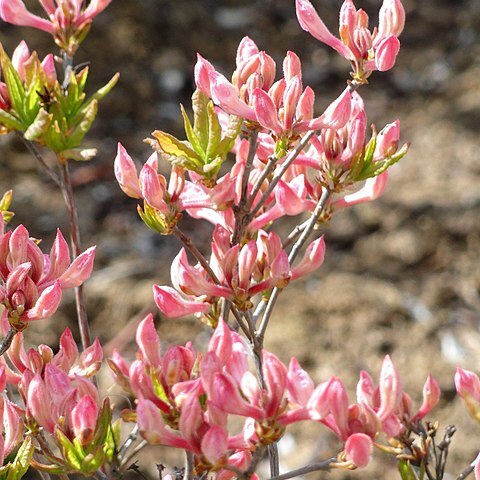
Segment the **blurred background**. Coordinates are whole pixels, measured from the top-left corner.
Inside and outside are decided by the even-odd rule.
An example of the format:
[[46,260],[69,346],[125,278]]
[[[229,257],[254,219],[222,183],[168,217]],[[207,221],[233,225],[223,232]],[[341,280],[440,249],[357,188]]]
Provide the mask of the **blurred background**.
[[[412,142],[408,155],[391,170],[389,189],[380,200],[336,214],[326,230],[327,252],[325,265],[309,279],[292,284],[281,298],[267,335],[267,347],[286,362],[294,354],[318,383],[333,374],[343,378],[352,396],[361,368],[377,377],[385,354],[391,354],[412,397],[419,406],[423,384],[429,372],[437,378],[444,394],[432,420],[440,420],[440,435],[450,422],[459,428],[451,447],[447,478],[456,478],[480,448],[480,430],[455,395],[453,379],[456,364],[480,372],[480,2],[476,0],[404,0],[407,22],[396,67],[390,72],[373,74],[369,85],[361,88],[370,122],[380,128],[399,117],[403,142]],[[347,61],[300,29],[296,19],[293,0],[115,0],[94,22],[90,33],[75,58],[75,63],[90,62],[90,92],[107,82],[117,70],[122,74],[118,86],[100,104],[98,119],[84,143],[99,150],[95,161],[72,166],[84,246],[98,245],[95,272],[87,287],[88,308],[94,334],[99,336],[109,353],[114,346],[134,353],[134,329],[145,313],[155,309],[151,292],[152,283],[169,284],[169,263],[180,249],[175,239],[161,237],[146,228],[137,217],[135,202],[123,195],[113,178],[113,161],[119,140],[140,163],[150,155],[150,147],[142,142],[155,128],[181,135],[179,102],[189,107],[197,50],[229,77],[234,68],[235,48],[246,34],[275,59],[279,68],[287,50],[294,50],[302,60],[305,83],[316,91],[319,112],[341,92],[349,71]],[[13,135],[0,138],[0,192],[14,188],[14,226],[22,223],[49,248],[57,225],[67,234],[68,228],[62,197]],[[285,470],[331,456],[340,446],[325,428],[307,429],[302,426],[283,445]],[[164,345],[191,340],[202,349],[208,335],[196,321],[162,319],[157,311],[156,318]],[[0,24],[0,40],[9,54],[23,37],[41,56],[53,50],[46,33]],[[77,331],[72,298],[53,320],[32,326],[25,337],[35,340],[40,333],[45,343],[56,345],[59,332],[68,324]],[[346,479],[395,478],[394,462],[378,453],[366,472],[335,472],[327,478]],[[313,0],[318,12],[332,31],[337,32],[340,0]],[[184,220],[183,227],[207,245],[210,226]],[[371,25],[376,25],[380,0],[357,0],[355,4],[369,12]],[[166,463],[162,453],[150,449],[150,465],[141,465],[146,474],[156,475],[154,463]]]

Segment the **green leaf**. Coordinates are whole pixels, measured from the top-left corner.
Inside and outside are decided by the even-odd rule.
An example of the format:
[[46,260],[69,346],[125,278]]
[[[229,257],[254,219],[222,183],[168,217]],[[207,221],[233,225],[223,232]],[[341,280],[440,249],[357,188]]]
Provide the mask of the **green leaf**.
[[187,144],[179,140],[174,136],[162,131],[154,131],[153,135],[157,141],[163,158],[186,169],[190,169],[198,172],[203,167],[203,159]]
[[222,131],[220,123],[212,101],[207,104],[208,126],[208,143],[206,155],[207,155],[207,161],[213,156],[218,144],[221,140]]
[[4,110],[0,109],[0,124],[1,124],[11,129],[18,130],[23,130],[24,126],[16,117],[9,113]]
[[13,190],[8,190],[10,191],[5,192],[3,196],[0,201],[0,211],[5,212],[3,211],[7,211],[10,208],[13,195]]
[[102,99],[103,98],[111,91],[118,81],[120,75],[121,74],[117,73],[109,80],[109,82],[94,93],[86,102],[87,105],[91,103],[93,101],[97,101]]
[[216,155],[220,155],[225,158],[226,154],[228,154],[232,149],[236,139],[240,133],[243,122],[242,117],[230,116],[228,126],[223,138],[218,144],[213,154]]
[[83,459],[83,456],[78,454],[74,444],[72,444],[68,438],[57,428],[56,435],[58,440],[62,447],[63,451],[63,455],[65,459],[72,468],[76,470],[80,470]]
[[[100,412],[97,421],[95,429],[95,434],[94,438],[92,442],[92,447],[100,446],[103,448],[105,440],[110,428],[112,415],[111,410],[109,399],[105,398]],[[88,452],[90,453],[92,449],[89,449]]]
[[203,158],[205,155],[205,151],[199,139],[194,131],[183,105],[180,105],[181,111],[182,116],[184,121],[184,127],[187,138],[193,148],[197,154]]
[[52,115],[48,114],[45,109],[41,108],[38,112],[37,116],[27,129],[24,134],[24,139],[31,141],[36,141],[41,140],[44,135],[48,129],[52,120]]
[[31,437],[27,436],[22,444],[19,449],[15,458],[10,467],[6,476],[6,480],[18,480],[22,478],[25,474],[30,466],[30,462],[33,456],[34,452],[34,448]]
[[97,149],[91,148],[81,149],[83,148],[76,148],[64,150],[59,154],[66,159],[69,159],[77,161],[88,161],[95,157],[97,153]]
[[192,107],[194,115],[194,132],[199,141],[203,151],[206,151],[208,146],[209,131],[208,130],[208,120],[207,105],[210,100],[207,95],[200,91],[201,90],[196,90],[192,96]]
[[0,46],[0,61],[3,74],[13,108],[17,113],[24,124],[28,124],[28,118],[26,114],[24,106],[25,98],[25,92],[22,81],[13,66],[3,47]]
[[85,457],[82,463],[81,469],[82,473],[87,474],[85,475],[90,475],[98,471],[105,461],[105,455],[102,447],[98,447],[95,451],[85,456]]
[[409,461],[403,459],[398,461],[398,469],[402,480],[419,480],[412,466]]
[[67,138],[66,145],[67,149],[72,149],[77,147],[81,142],[86,134],[89,130],[96,116],[97,112],[97,101],[94,100],[84,111],[81,119],[76,125],[70,134]]

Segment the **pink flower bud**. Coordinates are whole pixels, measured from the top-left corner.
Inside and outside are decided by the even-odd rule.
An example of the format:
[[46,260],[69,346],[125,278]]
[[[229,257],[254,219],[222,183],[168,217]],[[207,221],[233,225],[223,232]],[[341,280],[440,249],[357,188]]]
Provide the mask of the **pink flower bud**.
[[402,33],[405,22],[405,10],[400,0],[384,0],[379,12],[379,25],[377,34],[378,38],[383,39],[390,35],[393,35],[397,37]]
[[52,23],[35,15],[34,15],[27,10],[24,4],[21,0],[0,0],[0,17],[6,22],[20,26],[28,26],[42,30],[52,34],[56,31]]
[[204,435],[201,442],[201,449],[202,453],[213,466],[215,466],[223,461],[227,453],[227,444],[228,436],[226,431],[219,426],[214,425]]
[[96,337],[93,343],[82,352],[79,359],[79,366],[83,369],[79,374],[89,377],[93,376],[100,369],[103,358],[103,352],[102,347],[98,338]]
[[291,275],[292,280],[299,278],[310,273],[314,271],[322,265],[324,260],[325,252],[326,248],[323,236],[313,241],[309,246],[308,246],[302,259],[298,265],[292,269]]
[[372,455],[373,449],[373,444],[372,439],[368,436],[362,433],[356,433],[349,436],[345,444],[345,452],[348,458],[355,466],[359,468],[363,468],[367,466],[370,461]]
[[194,76],[196,85],[199,90],[205,94],[210,97],[210,72],[216,71],[212,64],[205,59],[199,54],[197,52],[197,61],[194,68]]
[[88,395],[82,397],[78,404],[73,409],[71,416],[73,432],[81,445],[87,445],[92,441],[95,433],[96,426],[99,410],[97,405],[92,397]]
[[152,314],[148,314],[141,322],[137,328],[136,333],[136,341],[142,353],[143,359],[147,364],[151,365],[155,368],[159,367],[161,363],[160,347],[159,340],[153,321],[153,317]]
[[26,74],[25,70],[25,66],[27,62],[31,55],[28,47],[25,41],[22,40],[19,44],[15,49],[12,55],[12,64],[14,68],[17,72],[21,80],[25,81]]
[[253,111],[255,111],[256,121],[266,129],[273,132],[278,136],[280,136],[282,132],[282,127],[278,121],[277,110],[275,105],[267,93],[259,88],[256,88],[252,94]]
[[325,418],[330,414],[329,391],[330,386],[333,380],[333,376],[329,381],[319,384],[314,390],[308,402],[307,407],[310,413],[310,418],[314,420],[321,420]]
[[155,405],[150,400],[139,399],[137,409],[137,422],[141,435],[151,444],[163,444],[185,449],[189,449],[189,443],[182,438],[168,429],[165,424],[161,413]]
[[137,169],[132,159],[124,147],[119,142],[118,146],[117,153],[114,163],[114,170],[116,178],[121,188],[127,196],[138,199],[142,198],[142,194],[140,190]]
[[334,201],[333,204],[336,209],[344,208],[368,201],[372,201],[376,199],[385,191],[388,180],[388,172],[386,171],[376,177],[368,178],[363,187],[355,193],[349,194],[342,198]]
[[28,252],[29,235],[27,229],[23,225],[19,225],[12,233],[9,240],[9,249],[12,267],[15,267],[26,262],[28,259],[27,250]]
[[78,20],[78,24],[86,23],[90,21],[107,7],[112,0],[91,0],[88,6]]
[[343,43],[330,32],[318,15],[309,0],[296,0],[296,11],[298,20],[302,29],[306,31],[319,40],[333,48],[343,56],[346,58],[350,58],[350,53]]
[[376,138],[376,143],[374,155],[374,160],[382,160],[389,157],[394,154],[397,150],[400,136],[400,123],[398,119],[394,122],[386,125],[378,134]]
[[375,51],[375,63],[377,70],[382,71],[386,71],[391,69],[394,65],[398,54],[400,49],[400,43],[397,37],[391,35],[380,42]]
[[93,268],[96,247],[94,246],[89,248],[84,252],[78,256],[61,276],[59,279],[62,289],[77,287],[83,284],[91,275]]
[[8,456],[23,438],[24,428],[23,422],[17,410],[18,408],[16,405],[7,400],[6,400],[4,404],[3,427],[4,425],[4,455]]
[[208,350],[210,352],[214,352],[217,357],[222,365],[226,365],[229,361],[232,353],[232,339],[230,330],[228,326],[221,317],[219,321],[214,333],[211,338],[209,343]]
[[295,116],[300,97],[302,94],[302,85],[301,81],[300,76],[296,76],[289,80],[284,93],[283,102],[284,106],[283,117],[283,128],[288,131],[292,129],[295,118]]
[[236,56],[236,65],[239,66],[251,57],[259,53],[259,49],[253,40],[247,36],[245,36],[241,40],[237,49]]
[[28,386],[27,401],[27,409],[38,424],[46,429],[49,433],[53,433],[55,427],[56,419],[52,419],[52,413],[51,409],[52,405],[52,401],[48,391],[40,375],[41,374],[36,374]]
[[26,314],[28,321],[38,320],[48,318],[56,312],[60,303],[62,296],[62,290],[58,279],[53,285],[45,289],[40,296],[33,307]]
[[65,239],[59,229],[57,229],[56,237],[51,249],[50,254],[50,266],[49,271],[47,275],[48,280],[52,280],[57,278],[63,274],[67,269],[71,263],[70,258],[70,253],[68,245]]
[[283,71],[284,77],[287,82],[297,76],[301,82],[302,71],[301,70],[301,62],[298,56],[292,51],[288,51],[284,59],[283,64]]
[[287,376],[286,387],[291,401],[300,406],[306,406],[314,390],[314,385],[313,381],[307,372],[301,368],[296,358],[294,356],[290,361]]
[[455,386],[458,394],[462,397],[465,402],[467,407],[474,418],[480,421],[480,379],[475,373],[458,367],[455,376]]
[[[340,129],[347,123],[350,117],[352,100],[351,93],[347,87],[338,98],[328,106],[324,113],[318,118],[311,120],[308,125],[310,129],[317,130],[324,128]],[[304,2],[308,0],[300,0]]]
[[66,328],[62,334],[60,338],[60,348],[59,352],[55,357],[54,364],[65,371],[69,371],[76,361],[78,357],[78,349],[70,329]]
[[399,375],[390,357],[387,355],[384,359],[381,370],[379,382],[380,406],[377,414],[382,421],[395,411],[399,405],[401,401],[403,393],[403,389]]
[[185,299],[173,288],[166,286],[153,285],[155,303],[162,313],[169,318],[176,318],[197,313],[205,313],[210,310],[211,306],[210,304],[203,302],[199,302]]
[[415,416],[413,421],[420,420],[426,416],[437,404],[441,395],[441,391],[438,384],[434,378],[430,375],[429,375],[424,385],[423,390],[423,401],[421,406],[419,410]]
[[164,198],[166,192],[165,183],[166,183],[164,178],[159,176],[155,170],[147,164],[145,164],[140,173],[140,183],[142,196],[147,202],[151,206],[162,213],[167,214],[169,213],[169,208]]
[[212,99],[215,103],[228,113],[234,115],[250,120],[256,121],[256,117],[254,111],[249,107],[238,97],[238,93],[234,86],[222,75],[216,72],[212,72],[210,75],[210,83]]
[[265,415],[268,417],[272,417],[276,415],[282,402],[285,390],[287,373],[287,369],[283,363],[273,354],[263,349],[263,371],[266,387],[268,391],[268,399],[265,406]]
[[55,68],[55,63],[53,54],[48,54],[41,63],[43,69],[45,74],[48,86],[54,87],[53,86],[57,80],[57,76]]

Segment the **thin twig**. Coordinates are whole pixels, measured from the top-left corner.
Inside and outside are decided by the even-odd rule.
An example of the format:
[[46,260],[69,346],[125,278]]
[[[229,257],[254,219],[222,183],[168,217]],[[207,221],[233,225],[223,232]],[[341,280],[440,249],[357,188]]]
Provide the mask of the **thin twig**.
[[278,476],[280,472],[279,467],[279,458],[278,447],[277,442],[274,443],[268,446],[268,450],[270,469],[270,474],[273,478],[274,477]]
[[193,480],[193,461],[194,457],[192,452],[185,450],[185,459],[184,480]]
[[[67,160],[59,157],[60,170],[61,174],[61,189],[64,199],[69,219],[70,227],[70,238],[73,251],[75,257],[79,256],[81,252],[80,233],[77,209],[75,203],[72,184]],[[89,325],[86,311],[82,285],[75,288],[75,295],[78,323],[81,336],[82,346],[84,350],[91,345],[91,338]]]
[[141,442],[133,448],[131,452],[121,461],[119,469],[121,470],[124,466],[130,462],[135,456],[135,455],[148,445],[148,441],[144,440]]
[[54,170],[50,167],[48,165],[44,160],[42,155],[34,143],[24,138],[24,137],[20,132],[16,132],[17,138],[22,141],[32,155],[50,177],[56,184],[60,189],[61,185],[61,182],[59,177]]
[[457,480],[465,480],[474,470],[477,462],[475,457],[475,459],[456,479]]
[[279,475],[272,477],[267,480],[286,480],[298,476],[317,471],[327,471],[331,470],[332,464],[336,463],[337,459],[334,457],[327,460],[320,462],[314,463],[298,469],[287,472],[285,474]]
[[139,430],[138,424],[135,424],[134,428],[132,430],[123,444],[120,448],[118,452],[118,456],[122,459],[126,452],[135,441],[136,440],[138,436]]
[[0,356],[4,355],[6,353],[10,346],[17,332],[13,327],[10,327],[10,328],[3,340],[0,343]]
[[[330,190],[324,187],[323,186],[321,197],[316,206],[306,226],[298,240],[295,243],[289,255],[288,259],[291,266],[299,253],[302,247],[307,240],[314,228],[326,205],[331,194]],[[272,292],[267,305],[259,328],[257,332],[257,336],[262,343],[267,326],[278,296],[281,290],[275,287]]]
[[266,166],[262,172],[256,183],[253,188],[248,200],[246,208],[249,212],[252,205],[263,183],[266,179],[273,171],[276,164],[278,160],[275,156],[269,158]]
[[303,231],[308,225],[309,221],[308,219],[302,223],[297,225],[290,233],[285,240],[285,241],[282,242],[282,246],[284,249],[288,248]]

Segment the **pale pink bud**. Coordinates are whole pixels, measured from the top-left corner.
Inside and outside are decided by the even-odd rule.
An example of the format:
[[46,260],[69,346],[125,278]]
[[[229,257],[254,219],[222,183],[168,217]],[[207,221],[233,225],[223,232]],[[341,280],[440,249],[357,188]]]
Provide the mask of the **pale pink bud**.
[[314,90],[307,86],[301,95],[298,102],[296,110],[296,117],[298,121],[307,121],[307,122],[313,118],[315,98]]
[[27,319],[30,321],[38,320],[48,318],[56,312],[60,303],[62,296],[62,290],[58,279],[53,285],[45,289],[40,296],[33,307],[27,311]]
[[119,142],[117,150],[117,154],[114,163],[114,170],[116,178],[121,188],[127,196],[138,199],[142,198],[142,194],[140,190],[137,169],[132,159],[124,147]]
[[183,400],[182,405],[182,412],[179,421],[178,428],[183,438],[187,440],[191,444],[195,444],[198,437],[200,428],[203,423],[203,416],[197,390],[193,389]]
[[164,199],[166,191],[165,184],[166,183],[164,177],[162,182],[156,171],[147,164],[145,164],[140,173],[140,183],[142,195],[149,205],[165,214],[169,213],[169,209],[167,204]]
[[238,287],[242,289],[247,290],[249,285],[251,276],[255,265],[258,252],[256,242],[253,239],[243,246],[238,256]]
[[60,348],[59,352],[55,357],[54,363],[65,371],[69,371],[78,358],[78,350],[77,346],[70,329],[67,327],[60,337]]
[[253,40],[247,36],[245,36],[241,40],[237,49],[236,56],[236,65],[239,66],[245,61],[251,57],[259,53],[259,49]]
[[277,413],[283,399],[285,389],[287,373],[287,369],[283,363],[273,354],[263,349],[263,373],[266,387],[268,391],[268,399],[267,404],[265,407],[265,413],[267,417],[272,417]]
[[372,408],[374,395],[375,393],[375,389],[372,377],[365,371],[360,371],[360,378],[356,390],[357,402],[361,404],[365,404]]
[[25,75],[26,77],[25,69],[25,65],[30,57],[30,52],[26,42],[22,40],[19,44],[15,49],[12,55],[12,64],[14,68],[17,72],[22,81],[25,81]]
[[359,468],[363,468],[367,466],[370,461],[372,455],[373,449],[373,444],[372,439],[368,436],[362,433],[356,433],[349,436],[345,444],[345,452],[348,458],[355,466]]
[[318,118],[311,120],[308,125],[310,129],[317,130],[324,128],[339,129],[345,126],[350,117],[351,111],[351,102],[352,98],[348,86],[337,99],[329,105],[323,114]]
[[260,61],[259,71],[259,75],[262,81],[261,87],[265,90],[267,90],[272,86],[275,79],[276,71],[276,65],[274,59],[263,51],[259,53]]
[[480,403],[480,380],[477,374],[471,371],[458,367],[456,371],[454,379],[457,392],[463,399],[467,396],[472,398],[476,401]]
[[39,425],[45,428],[49,433],[53,433],[56,419],[52,419],[52,413],[51,409],[52,405],[52,401],[49,392],[41,378],[40,374],[36,374],[28,386],[27,401],[27,406],[28,410]]
[[296,405],[306,406],[314,390],[314,385],[313,381],[307,372],[301,368],[296,358],[294,356],[290,361],[287,377],[286,387],[290,398]]
[[245,104],[238,96],[238,93],[234,86],[222,75],[216,72],[212,72],[210,75],[210,82],[212,99],[215,103],[228,113],[247,119],[254,121],[256,121],[256,116],[252,109]]
[[65,397],[74,389],[69,378],[68,374],[55,365],[51,363],[45,366],[44,382],[49,392],[54,404],[60,404]]
[[310,413],[310,417],[314,420],[321,420],[327,417],[330,413],[329,392],[329,388],[333,380],[333,376],[329,381],[319,384],[314,390],[308,402],[307,407]]
[[218,373],[214,375],[212,389],[212,394],[214,391],[214,397],[210,399],[217,408],[231,414],[254,418],[258,420],[263,419],[263,413],[261,409],[251,404],[242,397],[239,391],[238,386],[234,383],[232,378],[223,374]]
[[5,441],[4,446],[4,455],[9,455],[22,439],[24,431],[23,422],[17,410],[18,407],[14,404],[7,400],[5,400],[4,409],[3,421]]
[[91,0],[88,6],[83,13],[78,19],[77,21],[80,26],[83,23],[89,22],[96,16],[104,10],[109,4],[112,0]]
[[390,35],[399,36],[403,30],[405,22],[405,10],[400,0],[384,0],[379,12],[379,25],[377,34],[378,38],[383,39]]
[[20,26],[28,26],[45,31],[51,34],[55,34],[55,29],[52,23],[33,14],[27,10],[22,0],[0,0],[0,17],[5,21],[12,24]]
[[282,127],[278,121],[277,110],[275,104],[266,92],[260,88],[256,88],[252,94],[252,99],[253,109],[255,113],[256,119],[264,128],[273,132],[278,136],[280,136],[282,132]]
[[396,121],[386,125],[378,134],[376,138],[376,143],[374,155],[374,160],[382,160],[389,157],[394,154],[397,150],[400,136],[400,123],[398,119]]
[[141,322],[137,328],[136,333],[136,341],[141,351],[144,360],[155,368],[159,367],[161,363],[160,346],[159,339],[153,322],[153,318],[152,314],[148,314]]
[[12,233],[9,240],[9,248],[12,267],[15,267],[26,262],[28,259],[28,255],[27,255],[29,239],[29,234],[27,230],[23,225],[19,225]]
[[367,179],[363,187],[355,193],[349,194],[342,198],[334,201],[333,206],[337,209],[348,207],[361,203],[375,200],[385,191],[388,180],[388,172],[386,171],[375,177]]
[[326,248],[323,236],[313,241],[308,247],[302,259],[298,265],[292,269],[291,276],[292,274],[292,280],[308,274],[314,271],[322,265],[324,260],[325,252]]
[[205,313],[211,309],[210,304],[203,302],[198,302],[184,299],[175,289],[165,286],[153,285],[154,299],[157,306],[161,311],[165,315],[169,318],[176,318],[197,313]]
[[423,401],[421,406],[419,410],[415,416],[413,420],[420,420],[426,416],[437,404],[439,400],[441,393],[440,387],[435,379],[430,375],[429,375],[424,385],[423,390]]
[[219,321],[214,333],[211,338],[209,343],[208,350],[210,352],[214,352],[222,365],[226,365],[229,361],[232,353],[232,339],[230,330],[228,326],[224,321],[222,317]]
[[391,69],[394,65],[398,54],[400,49],[400,43],[397,37],[391,35],[380,42],[375,51],[375,63],[377,70],[382,71],[386,71]]
[[59,229],[57,229],[56,237],[51,249],[50,254],[50,267],[49,272],[47,276],[48,279],[55,279],[62,275],[66,271],[70,264],[70,253],[68,245],[65,239]]
[[143,399],[139,399],[137,409],[137,422],[141,435],[151,444],[163,444],[185,449],[189,449],[190,446],[187,441],[182,438],[168,429],[164,422],[161,412],[151,401]]
[[319,40],[333,48],[345,58],[350,59],[350,53],[347,47],[337,38],[330,32],[318,15],[309,0],[296,0],[296,12],[298,20],[302,29],[306,31]]
[[77,257],[62,275],[59,279],[62,289],[77,287],[83,284],[91,275],[93,268],[96,246],[88,248],[88,249]]
[[103,351],[99,339],[96,337],[93,343],[82,352],[79,359],[79,364],[83,370],[82,374],[90,377],[100,369],[103,358]]
[[222,428],[214,424],[206,433],[203,437],[201,443],[201,451],[208,461],[214,466],[222,461],[227,453],[227,446],[228,436],[226,431]]
[[298,56],[292,51],[288,51],[284,59],[283,64],[283,69],[284,77],[287,82],[297,76],[301,82],[302,75],[301,68],[301,62]]
[[283,104],[284,102],[283,121],[283,125],[285,130],[289,130],[293,127],[293,123],[295,119],[295,116],[299,100],[302,93],[302,84],[299,76],[295,76],[288,82],[284,93]]
[[332,377],[332,378],[328,386],[328,400],[331,413],[335,421],[336,432],[343,441],[348,437],[349,432],[348,425],[348,396],[343,382],[338,377]]
[[210,96],[210,80],[209,76],[211,72],[216,71],[212,64],[205,59],[199,54],[197,52],[197,61],[194,68],[194,75],[195,81],[197,88],[208,96]]
[[42,60],[41,65],[44,71],[48,85],[53,86],[57,80],[57,76],[55,68],[55,63],[53,54],[49,54]]
[[386,355],[383,361],[379,381],[380,406],[377,414],[382,421],[396,410],[400,403],[402,398],[403,390],[399,375],[389,355]]
[[95,433],[96,425],[99,411],[96,403],[92,397],[88,395],[82,397],[71,413],[72,427],[75,436],[81,445],[87,445],[92,441]]
[[8,276],[6,283],[6,292],[9,297],[16,292],[15,291],[19,289],[22,285],[31,268],[31,264],[29,261],[25,263],[21,264],[16,267],[12,270]]

